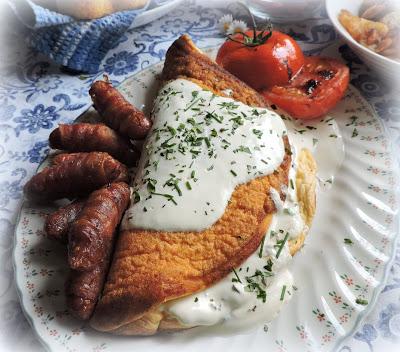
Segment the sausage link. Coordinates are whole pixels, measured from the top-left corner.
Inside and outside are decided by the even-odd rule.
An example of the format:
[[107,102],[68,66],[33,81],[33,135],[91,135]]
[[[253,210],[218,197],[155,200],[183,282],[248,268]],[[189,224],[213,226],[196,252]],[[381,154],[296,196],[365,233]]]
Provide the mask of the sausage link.
[[92,85],[89,91],[91,97],[95,108],[103,119],[106,124],[119,133],[132,139],[143,139],[149,131],[151,127],[151,121],[144,114],[144,113],[136,108],[126,100],[120,92],[111,85],[111,83],[103,81],[95,81]]
[[115,131],[103,124],[78,123],[70,125],[62,124],[50,134],[49,139],[50,148],[65,150],[72,152],[88,152],[95,151],[106,152],[118,160],[129,166],[135,165],[135,164],[139,157],[139,153],[133,147],[129,140],[118,135]]
[[71,225],[68,236],[68,260],[70,268],[75,270],[84,271],[90,270],[101,264],[103,260],[107,260],[113,241],[115,231],[129,202],[130,196],[130,191],[129,187],[126,183],[120,182],[106,186],[92,193],[89,197],[83,209],[73,224]]
[[59,209],[51,214],[47,216],[45,223],[45,231],[48,237],[48,238],[55,239],[63,243],[67,244],[68,235],[68,231],[71,224],[76,218],[84,206],[85,202],[84,200],[77,200]]
[[66,296],[66,302],[69,312],[75,317],[81,320],[87,320],[91,317],[103,287],[108,269],[108,262],[104,261],[101,265],[97,266],[90,270],[84,271],[71,270],[65,286]]
[[67,197],[74,198],[89,194],[91,192],[109,183],[121,181],[128,182],[128,172],[126,166],[114,159],[106,153],[100,152],[93,152],[91,153],[77,153],[65,155],[61,154],[55,157],[52,166],[46,168],[31,178],[24,187],[24,192],[29,199],[36,200],[53,200]]

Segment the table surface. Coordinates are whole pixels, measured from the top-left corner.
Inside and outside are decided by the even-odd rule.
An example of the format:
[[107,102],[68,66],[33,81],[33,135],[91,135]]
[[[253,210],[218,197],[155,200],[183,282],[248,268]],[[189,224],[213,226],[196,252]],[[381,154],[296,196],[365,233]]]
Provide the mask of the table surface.
[[[91,105],[87,92],[91,82],[106,73],[116,85],[128,76],[163,59],[167,48],[180,33],[189,33],[199,47],[215,46],[224,41],[218,29],[218,19],[227,12],[238,10],[234,5],[224,6],[214,0],[213,5],[193,0],[185,2],[172,12],[160,19],[143,27],[129,30],[107,55],[99,72],[91,75],[69,73],[53,64],[46,58],[25,47],[26,32],[3,2],[0,12],[4,27],[0,37],[1,48],[0,55],[0,285],[0,351],[7,351],[39,351],[43,350],[23,314],[15,288],[12,264],[13,233],[22,199],[22,187],[32,175],[49,150],[47,139],[50,131],[60,123],[71,122]],[[400,244],[388,281],[374,309],[352,338],[348,338],[340,351],[356,352],[373,351],[394,351],[400,340]],[[396,155],[400,155],[400,98],[381,83],[371,74],[357,75],[357,60],[348,48],[343,47],[344,58],[352,67],[352,82],[370,102],[381,117],[393,142]],[[282,26],[281,29],[293,36],[308,53],[315,54],[338,39],[330,22],[323,16],[305,23]]]

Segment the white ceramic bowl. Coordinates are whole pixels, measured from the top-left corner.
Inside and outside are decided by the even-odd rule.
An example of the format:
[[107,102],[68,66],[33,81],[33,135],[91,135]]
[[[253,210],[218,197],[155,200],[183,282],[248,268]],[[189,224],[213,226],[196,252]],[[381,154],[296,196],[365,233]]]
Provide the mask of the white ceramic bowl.
[[349,11],[354,15],[358,15],[363,0],[326,0],[326,7],[328,15],[338,33],[343,37],[346,42],[359,57],[364,61],[366,65],[374,71],[386,82],[390,83],[396,87],[400,87],[400,63],[392,59],[388,58],[376,53],[360,44],[354,39],[352,37],[339,21],[338,16],[341,10],[345,9]]

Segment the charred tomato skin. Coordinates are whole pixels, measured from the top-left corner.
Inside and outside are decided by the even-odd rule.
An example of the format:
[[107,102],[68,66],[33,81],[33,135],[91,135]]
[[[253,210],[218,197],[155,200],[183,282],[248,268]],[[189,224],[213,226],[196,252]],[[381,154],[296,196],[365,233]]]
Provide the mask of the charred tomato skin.
[[344,95],[349,84],[350,75],[349,68],[337,59],[315,56],[317,57],[306,57],[303,68],[299,72],[289,83],[282,85],[276,85],[268,89],[262,90],[261,92],[268,102],[277,106],[288,113],[292,117],[305,120],[318,118],[323,116],[335,106],[341,99]]

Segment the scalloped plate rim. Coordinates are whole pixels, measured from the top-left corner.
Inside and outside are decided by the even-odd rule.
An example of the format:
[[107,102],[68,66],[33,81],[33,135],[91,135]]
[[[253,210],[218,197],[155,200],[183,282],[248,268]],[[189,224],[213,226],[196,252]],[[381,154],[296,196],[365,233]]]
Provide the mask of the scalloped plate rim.
[[[349,332],[342,336],[337,338],[337,340],[332,348],[332,351],[338,351],[343,345],[357,330],[365,320],[375,307],[380,294],[386,285],[389,273],[395,259],[397,245],[400,243],[398,231],[400,228],[399,219],[400,219],[398,210],[395,215],[396,223],[393,230],[394,236],[391,242],[391,251],[390,258],[386,263],[380,284],[375,287],[372,299],[364,310],[359,312],[353,327]],[[21,221],[22,210],[26,201],[25,196],[18,211],[18,215],[15,223],[12,255],[13,259],[12,262],[14,273],[15,285],[22,311],[33,331],[44,348],[48,351],[52,351],[50,346],[35,326],[35,319],[30,315],[25,307],[23,292],[19,283],[17,273],[16,253],[17,247],[17,234]],[[367,99],[360,93],[362,99],[375,113],[375,118],[379,123],[383,130],[382,134],[389,143],[390,155],[391,161],[395,161],[394,152],[394,144],[389,135],[388,128],[381,120],[373,105],[369,103]],[[119,83],[117,87],[121,86],[129,80],[140,74],[144,71],[149,71],[156,66],[160,64],[166,60],[160,60],[128,76]],[[200,49],[207,52],[216,50],[217,46],[207,46]],[[75,121],[92,109],[94,107],[90,106],[73,120]],[[397,167],[392,170],[397,180],[400,172]],[[394,191],[395,195],[399,195],[399,185],[397,185]],[[40,168],[45,161],[48,154],[39,165],[36,170]],[[333,43],[325,48],[324,50],[337,44]],[[352,85],[353,89],[359,92],[359,89]],[[400,202],[396,200],[397,206]],[[182,0],[177,0],[178,3]]]

